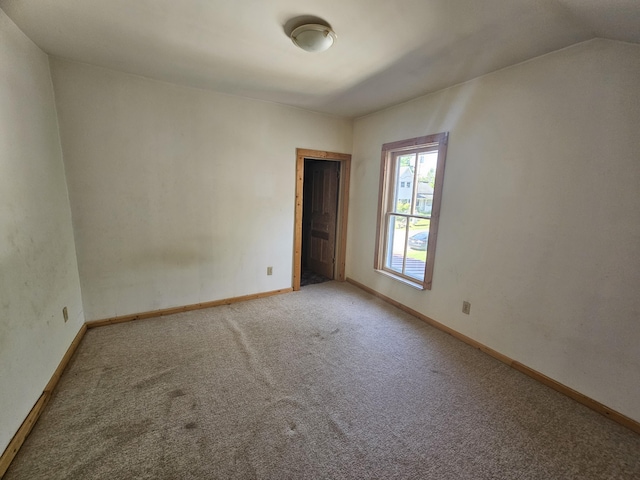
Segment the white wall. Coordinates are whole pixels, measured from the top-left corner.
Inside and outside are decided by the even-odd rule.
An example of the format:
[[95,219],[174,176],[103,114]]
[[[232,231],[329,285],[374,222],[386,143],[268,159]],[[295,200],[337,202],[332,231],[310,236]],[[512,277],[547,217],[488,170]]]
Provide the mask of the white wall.
[[[350,121],[274,104],[173,85],[77,63],[52,58],[52,70],[73,215],[84,307],[89,320],[197,303],[291,287],[292,277],[296,147],[350,153],[353,129]],[[266,276],[267,266],[273,266],[273,276]]]
[[[0,413],[0,453],[4,450],[43,390],[84,321],[69,204],[57,125],[54,97],[47,56],[34,45],[0,9]],[[68,307],[69,319],[66,324],[61,313],[64,306]]]
[[[357,120],[354,127],[353,168],[346,275],[639,421],[640,413],[640,199],[640,46],[595,39]],[[373,261],[381,145],[389,142],[450,130],[450,135],[432,291],[419,291],[374,272]],[[471,316],[461,314],[462,300],[471,301]]]

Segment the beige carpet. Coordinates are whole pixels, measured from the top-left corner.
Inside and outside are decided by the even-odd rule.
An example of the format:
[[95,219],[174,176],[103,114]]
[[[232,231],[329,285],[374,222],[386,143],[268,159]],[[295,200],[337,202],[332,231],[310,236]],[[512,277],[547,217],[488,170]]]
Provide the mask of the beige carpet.
[[89,330],[62,379],[50,403],[6,475],[6,480],[67,479],[475,479],[640,479],[640,436],[618,425],[478,351],[347,284],[329,282],[303,288],[300,292],[222,307]]

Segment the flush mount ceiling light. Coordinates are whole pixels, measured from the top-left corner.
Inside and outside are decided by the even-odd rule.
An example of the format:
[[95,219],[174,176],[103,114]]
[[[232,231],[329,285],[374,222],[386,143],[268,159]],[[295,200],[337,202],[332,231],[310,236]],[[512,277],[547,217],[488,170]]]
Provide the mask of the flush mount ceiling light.
[[328,26],[317,24],[305,24],[294,29],[291,33],[290,37],[295,44],[302,49],[309,52],[321,52],[325,51],[331,47],[335,41],[336,35],[334,31]]

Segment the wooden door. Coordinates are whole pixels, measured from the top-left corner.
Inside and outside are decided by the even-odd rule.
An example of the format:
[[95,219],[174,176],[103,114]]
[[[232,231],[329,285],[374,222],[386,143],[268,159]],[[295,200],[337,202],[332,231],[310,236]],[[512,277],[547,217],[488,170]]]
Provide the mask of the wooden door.
[[310,270],[332,279],[334,278],[334,271],[336,244],[336,226],[338,195],[339,173],[339,162],[331,161],[314,161],[307,164],[311,171],[308,177],[312,183],[309,198],[305,198],[304,202],[310,202],[310,243],[307,254],[307,264]]

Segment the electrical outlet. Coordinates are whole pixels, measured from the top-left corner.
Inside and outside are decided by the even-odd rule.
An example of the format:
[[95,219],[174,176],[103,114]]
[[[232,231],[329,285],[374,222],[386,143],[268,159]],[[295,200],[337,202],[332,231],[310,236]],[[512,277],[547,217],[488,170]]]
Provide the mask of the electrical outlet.
[[463,301],[462,312],[465,314],[470,314],[470,306],[471,308],[470,302],[466,301]]
[[269,266],[268,268],[267,266],[267,275],[272,275],[273,273],[273,267]]
[[64,322],[67,322],[68,320],[68,311],[66,306],[64,306],[62,311],[64,320]]

